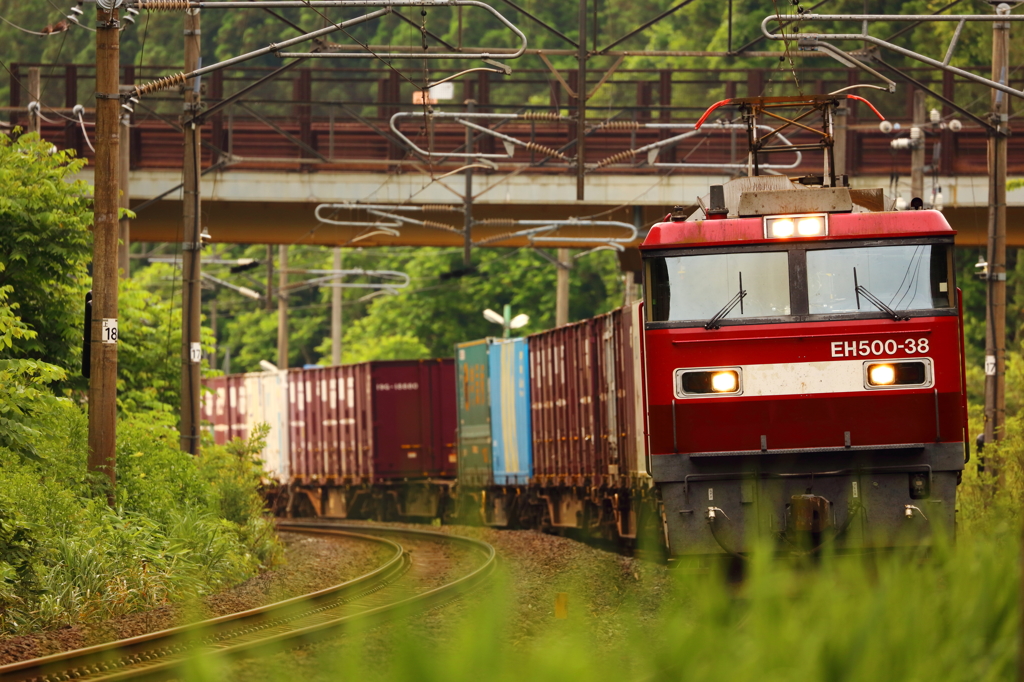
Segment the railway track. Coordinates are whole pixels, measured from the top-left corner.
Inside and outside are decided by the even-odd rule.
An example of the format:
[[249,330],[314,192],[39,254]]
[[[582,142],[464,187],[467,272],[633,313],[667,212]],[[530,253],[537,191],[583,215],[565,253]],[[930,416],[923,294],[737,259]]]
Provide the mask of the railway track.
[[[353,624],[372,625],[402,614],[437,607],[455,599],[487,578],[495,564],[494,548],[481,541],[429,531],[364,525],[350,526],[281,521],[279,530],[340,537],[381,544],[391,550],[389,558],[372,572],[329,588],[255,609],[145,635],[1,666],[0,679],[7,681],[105,680],[160,680],[181,677],[188,666],[219,659],[235,660],[296,647],[338,635]],[[472,570],[459,570],[467,553],[474,556]]]

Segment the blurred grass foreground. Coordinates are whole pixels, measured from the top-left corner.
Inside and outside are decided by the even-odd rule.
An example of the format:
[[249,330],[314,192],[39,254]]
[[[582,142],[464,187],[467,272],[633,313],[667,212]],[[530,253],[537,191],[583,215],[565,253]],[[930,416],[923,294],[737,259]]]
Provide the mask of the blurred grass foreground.
[[[745,581],[729,581],[723,571],[685,572],[615,556],[589,562],[573,560],[552,575],[535,575],[536,558],[506,557],[497,581],[485,590],[444,608],[363,633],[350,633],[338,641],[280,655],[230,671],[197,668],[194,678],[296,679],[403,680],[422,682],[480,682],[485,680],[688,681],[924,681],[1016,679],[1020,624],[1022,451],[1020,422],[1011,420],[1005,442],[985,448],[984,470],[979,472],[976,457],[968,464],[960,491],[957,538],[936,540],[933,546],[875,555],[798,557],[756,552],[748,562]],[[555,602],[557,593],[568,592],[569,618],[556,619]]]

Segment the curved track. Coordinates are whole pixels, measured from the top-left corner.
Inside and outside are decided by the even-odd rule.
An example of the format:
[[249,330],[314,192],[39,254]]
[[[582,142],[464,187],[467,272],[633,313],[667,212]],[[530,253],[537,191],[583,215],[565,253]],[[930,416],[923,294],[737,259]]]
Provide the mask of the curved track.
[[[149,634],[0,667],[0,679],[49,681],[76,679],[88,680],[169,679],[182,676],[183,667],[216,657],[238,659],[310,643],[339,634],[347,625],[376,623],[399,614],[436,607],[452,600],[481,583],[495,566],[495,549],[482,541],[430,531],[364,525],[352,526],[283,522],[278,527],[283,531],[342,537],[380,544],[394,551],[380,567],[356,579],[313,593],[255,609]],[[466,558],[452,558],[452,547],[458,547],[456,554],[474,554],[473,569],[465,571]],[[406,538],[408,547],[381,535]],[[440,573],[454,573],[459,577],[437,579]]]

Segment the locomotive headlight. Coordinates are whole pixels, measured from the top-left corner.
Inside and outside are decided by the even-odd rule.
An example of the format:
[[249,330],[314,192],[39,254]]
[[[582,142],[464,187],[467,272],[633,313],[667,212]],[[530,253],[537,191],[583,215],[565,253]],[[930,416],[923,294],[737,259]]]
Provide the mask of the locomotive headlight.
[[786,238],[791,237],[794,233],[794,220],[786,219],[775,220],[771,225],[771,236],[777,238]]
[[871,385],[877,386],[892,385],[896,379],[896,375],[894,367],[889,364],[875,364],[868,367],[868,380]]
[[814,214],[812,215],[777,216],[765,216],[764,221],[764,230],[765,238],[774,239],[782,239],[794,237],[822,237],[828,234],[828,214]]
[[723,371],[712,374],[711,379],[711,386],[714,391],[720,393],[728,393],[735,392],[738,387],[738,376],[736,372],[732,371]]
[[677,369],[674,374],[675,382],[675,393],[677,398],[694,397],[709,397],[717,395],[741,395],[741,368],[729,368]]
[[818,217],[807,217],[799,220],[797,224],[797,231],[800,236],[821,236],[824,232],[822,219]]
[[864,363],[864,387],[869,389],[929,388],[934,382],[932,368],[932,362],[930,358],[921,358],[883,362],[873,362],[869,361]]

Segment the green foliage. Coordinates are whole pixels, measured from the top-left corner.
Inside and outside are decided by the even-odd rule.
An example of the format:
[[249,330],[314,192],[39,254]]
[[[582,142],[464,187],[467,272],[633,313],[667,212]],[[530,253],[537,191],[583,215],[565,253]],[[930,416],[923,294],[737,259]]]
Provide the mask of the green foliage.
[[[119,288],[118,393],[118,411],[123,414],[153,411],[176,414],[180,399],[181,365],[181,308],[175,305],[166,284],[180,279],[180,271],[167,264],[160,263],[140,270],[130,279],[121,280]],[[213,349],[214,340],[210,329],[202,325],[200,338],[203,350],[208,353]],[[204,376],[212,375],[205,357],[202,366]]]
[[[516,333],[528,334],[554,326],[556,268],[531,249],[479,249],[473,252],[474,268],[465,273],[460,249],[430,248],[378,248],[345,250],[343,267],[407,272],[412,282],[397,295],[378,296],[364,301],[367,289],[343,289],[344,344],[343,362],[451,356],[455,342],[502,333],[500,328],[481,317],[484,308],[499,310],[506,304],[512,305],[513,314],[528,313],[531,322]],[[267,310],[229,290],[220,289],[209,295],[217,300],[219,353],[231,353],[231,372],[260,371],[259,360],[277,361],[277,310]],[[330,288],[297,290],[289,295],[289,366],[330,363]],[[610,310],[620,304],[623,290],[618,260],[614,253],[603,251],[577,258],[570,273],[570,319],[578,321]],[[330,249],[304,246],[289,249],[289,267],[296,269],[323,269],[332,267]],[[215,253],[217,258],[265,257],[262,247],[221,247]],[[221,273],[234,282],[266,291],[266,285],[252,276]],[[150,289],[158,278],[149,276]],[[359,278],[348,277],[347,282],[360,282]],[[302,282],[299,276],[293,276],[292,283]],[[140,270],[144,274],[155,266]]]
[[68,151],[53,152],[51,145],[31,133],[15,139],[0,135],[0,266],[0,286],[11,287],[11,299],[19,305],[18,312],[23,321],[36,335],[30,338],[24,337],[18,345],[0,349],[0,358],[18,358],[36,360],[56,365],[73,377],[79,374],[84,297],[89,281],[87,267],[91,254],[90,188],[83,182],[70,180],[85,164]]
[[[343,347],[342,364],[348,364],[379,360],[402,360],[431,358],[430,350],[425,346],[414,336],[407,334],[395,334],[374,339],[372,343],[359,344],[354,347]],[[316,350],[324,354],[319,362],[322,365],[329,365],[331,360],[332,344],[330,338],[325,338],[323,342]]]
[[[172,415],[162,408],[129,415],[118,424],[116,507],[107,506],[107,476],[87,471],[88,430],[86,413],[70,400],[55,398],[42,384],[61,375],[61,369],[26,360],[1,360],[0,365],[0,515],[0,634],[74,623],[80,619],[110,617],[176,600],[190,599],[247,578],[276,560],[279,552],[271,521],[264,517],[258,490],[258,466],[251,454],[262,449],[266,431],[258,431],[249,442],[226,449],[210,445],[201,459],[179,451]],[[0,341],[7,349],[32,336],[5,301],[7,289],[0,286]],[[18,446],[24,443],[34,457],[27,458]],[[15,422],[23,427],[21,431],[9,428]]]
[[172,411],[180,402],[180,377],[181,311],[173,307],[170,300],[146,289],[147,279],[174,272],[167,266],[160,265],[149,269],[148,277],[136,278],[121,281],[119,289],[119,306],[120,332],[118,342],[118,397],[119,409],[124,412],[137,412],[141,410],[153,410]]
[[[12,286],[0,286],[0,447],[5,447],[25,457],[38,458],[34,441],[41,433],[34,427],[33,416],[39,410],[53,403],[56,399],[46,388],[49,383],[63,379],[65,375],[63,370],[47,363],[33,360],[4,358],[4,352],[13,349],[16,341],[23,342],[31,341],[37,336],[36,332],[28,328],[15,313],[17,305],[7,303]],[[0,277],[4,270],[4,265],[0,262]]]
[[[397,295],[374,299],[366,315],[346,327],[345,346],[355,357],[368,352],[381,340],[402,330],[419,340],[434,357],[450,357],[456,342],[501,334],[501,328],[482,318],[484,308],[499,310],[510,303],[514,315],[527,313],[531,321],[517,333],[527,334],[554,326],[556,268],[529,250],[481,249],[475,257],[476,273],[444,280],[442,275],[462,269],[461,250],[421,248],[408,255],[403,250],[383,258],[379,267],[406,271],[412,279],[410,286]],[[577,260],[570,274],[570,319],[582,319],[611,310],[622,300],[617,257],[611,252],[599,252]]]
[[[273,564],[280,556],[271,521],[264,517],[253,477],[242,479],[222,461],[238,459],[223,448],[209,447],[199,459],[178,450],[176,432],[160,413],[126,419],[119,424],[116,508],[108,507],[104,490],[86,470],[87,418],[71,401],[59,401],[38,417],[41,436],[36,439],[40,460],[26,461],[0,446],[0,632],[9,633],[73,623],[82,619],[110,617],[169,602],[195,598],[251,577],[260,568]],[[223,489],[249,504],[228,509],[223,503]]]

